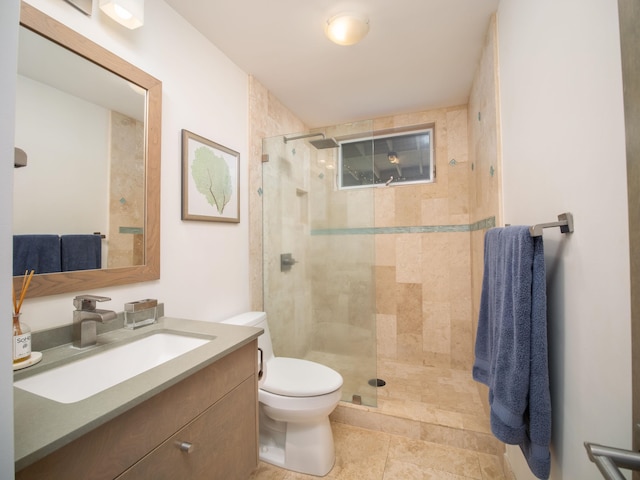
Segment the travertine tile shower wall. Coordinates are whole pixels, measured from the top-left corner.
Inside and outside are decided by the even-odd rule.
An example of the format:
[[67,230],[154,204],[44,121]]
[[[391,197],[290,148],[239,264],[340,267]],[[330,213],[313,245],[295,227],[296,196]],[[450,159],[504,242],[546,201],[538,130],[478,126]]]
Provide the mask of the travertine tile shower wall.
[[112,110],[110,116],[111,138],[110,158],[109,227],[109,235],[107,239],[108,251],[106,268],[113,268],[144,264],[144,196],[145,190],[144,123]]
[[[481,59],[476,72],[469,99],[468,106],[469,159],[472,168],[469,185],[471,222],[476,222],[491,218],[495,219],[495,226],[502,226],[501,195],[501,153],[500,149],[499,84],[497,73],[497,54],[496,19],[494,14],[491,20],[484,42]],[[484,261],[484,228],[472,232],[471,242],[472,312],[471,318],[474,337],[478,318]],[[481,398],[488,414],[488,398],[486,386],[477,383]]]
[[[466,105],[374,120],[373,131],[433,123],[435,127],[436,180],[433,184],[402,185],[374,189],[375,215],[375,268],[378,359],[400,360],[408,364],[447,366],[458,368],[471,368],[473,345],[471,258],[471,234],[480,235],[485,218],[471,218],[469,188],[472,172],[469,156],[467,123],[469,117]],[[261,202],[257,192],[261,184],[261,142],[255,141],[249,175],[253,179],[250,191],[250,209],[252,233],[251,253],[253,269],[252,280],[254,308],[262,308],[261,239]],[[269,107],[262,106],[262,112],[280,112],[279,119],[287,118],[285,108],[273,108],[274,101],[255,80],[253,89],[257,103],[269,103]],[[264,135],[303,128],[290,119],[285,121],[289,128],[273,128],[274,121],[262,122],[273,129],[263,128]],[[337,133],[329,128],[328,137]]]
[[376,262],[376,299],[378,350],[378,360],[390,359],[408,364],[446,366],[465,368],[472,366],[470,244],[469,183],[470,165],[468,161],[467,130],[467,107],[456,107],[376,120],[374,130],[430,123],[435,125],[436,182],[429,184],[407,185],[375,189]]
[[[263,139],[307,130],[306,126],[272,94],[254,78],[250,76],[249,83],[249,104],[250,138],[248,167],[249,189],[249,205],[250,267],[251,309],[260,311],[264,309],[263,294],[263,250],[262,227],[262,159]],[[289,292],[288,294],[294,295],[298,292]]]

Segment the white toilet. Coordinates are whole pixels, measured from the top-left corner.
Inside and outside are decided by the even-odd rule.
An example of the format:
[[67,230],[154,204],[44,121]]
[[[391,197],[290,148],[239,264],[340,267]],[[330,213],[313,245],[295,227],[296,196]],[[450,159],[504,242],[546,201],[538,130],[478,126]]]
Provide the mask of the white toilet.
[[248,312],[223,321],[222,323],[259,327],[264,329],[264,333],[258,338],[258,345],[263,353],[263,375],[259,382],[259,401],[260,421],[259,426],[260,448],[260,460],[287,469],[311,475],[324,476],[332,469],[335,461],[335,452],[332,432],[328,416],[335,408],[340,400],[343,380],[340,374],[329,367],[306,360],[274,356],[266,312]]

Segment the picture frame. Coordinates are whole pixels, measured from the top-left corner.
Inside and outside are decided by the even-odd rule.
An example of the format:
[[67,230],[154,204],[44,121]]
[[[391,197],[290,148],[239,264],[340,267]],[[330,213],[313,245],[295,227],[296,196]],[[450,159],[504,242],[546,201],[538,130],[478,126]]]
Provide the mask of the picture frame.
[[235,151],[187,130],[182,129],[182,220],[240,223],[239,172],[240,154]]

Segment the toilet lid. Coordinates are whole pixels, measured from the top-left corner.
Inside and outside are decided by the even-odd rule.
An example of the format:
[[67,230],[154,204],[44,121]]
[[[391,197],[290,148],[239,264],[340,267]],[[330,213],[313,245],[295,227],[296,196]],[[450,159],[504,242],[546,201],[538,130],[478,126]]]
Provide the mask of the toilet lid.
[[281,357],[274,357],[266,364],[266,377],[264,382],[260,387],[261,389],[274,394],[293,397],[306,397],[324,395],[338,390],[343,384],[342,376],[334,370],[324,365],[309,361],[300,359]]

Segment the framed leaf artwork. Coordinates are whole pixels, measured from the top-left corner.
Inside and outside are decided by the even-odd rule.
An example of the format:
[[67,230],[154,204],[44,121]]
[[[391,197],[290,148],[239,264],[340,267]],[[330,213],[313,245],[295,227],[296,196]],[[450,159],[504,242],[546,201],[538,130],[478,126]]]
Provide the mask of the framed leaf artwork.
[[239,223],[240,219],[239,208],[239,153],[191,132],[182,129],[182,220],[188,220],[230,222]]

